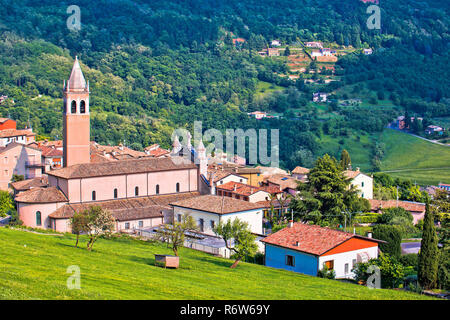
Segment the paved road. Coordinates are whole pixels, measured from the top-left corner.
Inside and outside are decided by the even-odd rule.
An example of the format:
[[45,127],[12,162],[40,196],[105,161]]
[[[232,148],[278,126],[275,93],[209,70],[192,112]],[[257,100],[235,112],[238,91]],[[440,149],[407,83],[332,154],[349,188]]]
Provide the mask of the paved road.
[[401,243],[401,250],[402,254],[416,253],[416,254],[418,253],[420,248],[421,242],[404,242],[406,243]]

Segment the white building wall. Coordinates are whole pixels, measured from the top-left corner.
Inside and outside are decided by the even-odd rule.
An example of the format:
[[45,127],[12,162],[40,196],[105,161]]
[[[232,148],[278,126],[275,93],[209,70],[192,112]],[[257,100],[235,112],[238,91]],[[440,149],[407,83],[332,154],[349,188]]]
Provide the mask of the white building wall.
[[[376,247],[367,248],[346,252],[336,254],[332,255],[322,256],[319,257],[319,268],[322,269],[325,262],[327,261],[334,260],[334,269],[336,274],[336,278],[353,278],[355,274],[351,272],[354,265],[354,260],[357,262],[362,262],[358,260],[358,254],[367,253],[368,259],[374,259],[378,258],[378,246],[374,246]],[[348,273],[345,272],[345,266],[348,262]]]
[[240,183],[247,184],[248,180],[247,178],[238,176],[233,174],[231,174],[216,182],[216,185],[219,186],[231,181]]
[[204,211],[178,207],[174,206],[174,221],[178,221],[178,215],[188,214],[194,218],[198,225],[200,224],[200,219],[203,219],[204,223],[204,228],[203,233],[211,235],[216,236],[212,229],[211,225],[211,221],[214,221],[214,225],[217,226],[221,220],[225,222],[231,219],[239,218],[239,219],[248,223],[251,231],[258,234],[262,234],[262,218],[263,216],[262,209],[259,209],[235,213],[221,215]]
[[360,174],[354,178],[351,182],[351,184],[355,186],[359,191],[359,196],[360,196],[366,199],[373,199],[373,178],[370,177],[364,174]]

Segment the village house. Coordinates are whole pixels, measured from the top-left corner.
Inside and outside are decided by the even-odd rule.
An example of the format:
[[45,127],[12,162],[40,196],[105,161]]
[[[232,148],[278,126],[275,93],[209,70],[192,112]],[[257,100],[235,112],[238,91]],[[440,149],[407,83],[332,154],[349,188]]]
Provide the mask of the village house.
[[321,42],[306,42],[306,47],[311,48],[323,48],[323,46]]
[[297,190],[298,184],[302,182],[301,181],[290,176],[288,175],[277,174],[270,176],[263,181],[262,184],[263,186],[274,187],[279,188],[277,189],[291,195],[295,195],[299,192]]
[[327,93],[317,92],[315,93],[313,93],[313,102],[326,102],[327,100],[328,95]]
[[280,56],[280,53],[278,48],[267,48],[267,54],[269,57],[276,56]]
[[425,132],[425,133],[429,135],[432,134],[437,133],[441,135],[444,133],[444,129],[442,127],[435,125],[430,125],[426,127]]
[[299,223],[294,223],[290,222],[288,227],[270,235],[261,241],[265,244],[265,266],[288,270],[313,276],[317,276],[318,272],[326,266],[329,270],[334,270],[336,278],[354,278],[352,268],[358,263],[378,258],[378,245],[381,241],[370,238],[318,226]]
[[28,128],[19,130],[16,129],[16,121],[8,118],[0,118],[0,147],[4,147],[11,143],[15,142],[23,144],[28,144],[34,141],[36,134],[32,132],[32,128]]
[[63,151],[58,149],[54,147],[40,146],[42,147],[38,147],[42,152],[42,157],[41,161],[43,165],[44,172],[47,172],[54,169],[61,168],[63,164]]
[[267,113],[265,112],[259,111],[255,111],[247,114],[252,117],[253,117],[258,120],[262,119],[266,117],[267,117]]
[[272,40],[271,42],[271,46],[274,47],[279,47],[281,46],[281,42],[278,40]]
[[[90,122],[89,109],[89,85],[84,78],[77,58],[76,57],[69,81],[64,85],[63,141],[64,159],[63,168],[48,171],[48,187],[31,187],[28,191],[19,192],[15,198],[19,217],[27,227],[48,228],[58,231],[70,232],[70,217],[79,210],[84,210],[89,207],[98,206],[111,211],[116,220],[116,231],[128,230],[132,224],[151,226],[162,222],[161,214],[170,209],[167,202],[161,203],[163,196],[170,197],[169,202],[200,195],[198,189],[199,169],[191,160],[182,157],[158,158],[146,156],[142,158],[114,155],[115,161],[91,161],[91,149],[99,147],[89,141]],[[20,149],[16,146],[36,151],[35,162],[31,161],[29,153],[24,159],[25,165],[28,169],[36,167],[40,170],[41,150],[14,143],[1,150]]]
[[371,211],[374,212],[382,213],[384,208],[385,209],[400,207],[410,212],[413,217],[413,223],[416,224],[424,218],[426,207],[425,203],[414,202],[410,201],[390,200],[383,200],[369,199],[371,207]]
[[13,175],[22,175],[25,179],[29,179],[37,177],[41,177],[42,173],[41,155],[42,153],[40,149],[39,149],[16,142],[12,142],[5,146],[0,146],[0,190],[8,190],[12,179]]
[[231,181],[227,183],[219,186],[218,186],[216,190],[217,195],[222,196],[230,197],[254,203],[262,201],[268,201],[271,197],[271,195],[277,195],[282,193],[278,187],[268,187],[270,186],[257,187],[250,185]]
[[440,183],[438,184],[438,188],[446,191],[450,191],[450,184]]
[[348,170],[344,171],[344,175],[348,178],[351,179],[351,185],[353,185],[358,191],[358,195],[363,198],[368,199],[372,199],[373,197],[373,178],[361,172],[359,168],[356,168],[356,170]]
[[224,222],[238,218],[242,221],[248,223],[251,233],[262,235],[263,231],[263,206],[258,204],[247,201],[235,199],[230,197],[211,195],[204,195],[170,203],[173,207],[173,215],[174,221],[182,221],[182,215],[190,215],[197,223],[199,228],[199,232],[209,235],[215,235],[213,228],[218,225],[220,221]]
[[363,49],[363,53],[366,55],[370,55],[374,52],[373,51],[370,47],[369,49]]
[[307,176],[310,171],[308,168],[298,166],[291,172],[291,176],[296,179],[301,180],[299,181],[306,182],[307,180]]

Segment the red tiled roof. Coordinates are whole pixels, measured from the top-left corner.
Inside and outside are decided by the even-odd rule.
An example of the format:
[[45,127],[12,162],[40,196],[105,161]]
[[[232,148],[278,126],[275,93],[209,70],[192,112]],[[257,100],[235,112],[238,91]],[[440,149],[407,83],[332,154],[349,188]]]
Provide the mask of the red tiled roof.
[[309,173],[310,169],[298,166],[292,171],[292,173],[297,174],[305,174]]
[[7,147],[0,147],[0,153],[2,153],[6,151],[14,148],[17,147],[27,148],[41,152],[41,151],[39,148],[28,145],[25,145],[17,142],[12,142],[5,146]]
[[48,185],[48,181],[47,177],[36,177],[38,178],[34,178],[15,182],[11,183],[12,188],[17,191],[23,191],[28,190],[34,188],[44,187]]
[[36,134],[27,129],[20,130],[12,129],[7,129],[3,130],[0,130],[0,138],[12,137],[21,136],[35,136]]
[[217,189],[219,189],[233,192],[233,193],[245,196],[249,196],[259,191],[266,191],[264,190],[263,190],[259,187],[257,187],[246,184],[231,181],[219,186],[217,186]]
[[50,187],[46,188],[33,188],[27,191],[21,192],[16,196],[15,201],[25,203],[50,203],[67,202],[68,200],[64,194],[56,187]]
[[379,240],[364,237],[349,233],[327,228],[325,228],[315,225],[311,225],[299,223],[294,223],[292,227],[287,227],[275,233],[268,236],[260,241],[270,244],[319,256],[340,244],[354,237],[363,238],[370,241],[379,242]]
[[425,207],[426,207],[424,203],[414,202],[405,201],[389,200],[384,200],[368,199],[370,203],[372,212],[373,211],[377,211],[383,209],[393,208],[398,206],[403,208],[408,211],[413,212],[425,212]]
[[265,180],[265,183],[270,183],[274,184],[279,185],[281,190],[285,190],[286,188],[295,189],[298,187],[298,183],[301,182],[301,181],[290,176],[288,175],[276,174],[269,177]]
[[354,171],[350,170],[346,170],[345,169],[344,174],[347,178],[349,178],[353,179],[361,173],[359,170]]
[[78,164],[63,168],[50,171],[48,174],[54,176],[69,179],[117,175],[139,173],[164,171],[188,169],[195,169],[198,167],[190,161],[180,157],[164,158],[148,158],[128,160],[93,163]]
[[38,148],[42,150],[42,156],[50,158],[53,157],[62,157],[64,152],[53,147],[43,146],[41,146]]
[[265,208],[261,204],[251,203],[247,201],[235,199],[230,197],[224,197],[213,195],[204,195],[197,197],[171,203],[171,205],[186,208],[203,211],[219,214],[223,214],[239,212],[251,210]]
[[198,192],[189,192],[187,193],[183,193],[167,195],[160,195],[156,196],[121,199],[83,203],[67,204],[59,208],[48,216],[52,218],[57,219],[68,219],[72,217],[75,212],[81,212],[95,206],[99,206],[104,209],[110,211],[117,221],[133,220],[156,217],[163,217],[163,210],[170,210],[169,202],[200,196]]

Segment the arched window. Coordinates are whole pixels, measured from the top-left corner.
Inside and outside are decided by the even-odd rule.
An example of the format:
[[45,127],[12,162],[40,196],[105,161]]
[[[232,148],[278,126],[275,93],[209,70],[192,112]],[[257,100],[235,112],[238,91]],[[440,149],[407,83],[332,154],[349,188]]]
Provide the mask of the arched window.
[[176,185],[176,192],[180,192],[180,185],[178,182]]
[[135,188],[135,196],[138,196],[139,194],[139,188],[137,185]]
[[74,99],[71,104],[71,113],[74,114],[76,113],[76,102]]
[[96,199],[96,191],[92,191],[92,200],[95,201]]
[[118,190],[116,187],[114,190],[114,198],[117,199],[118,197]]
[[160,186],[158,185],[156,185],[156,194],[159,194],[160,192]]
[[42,212],[38,211],[36,213],[36,224],[37,226],[41,226],[42,223],[41,218],[41,213]]
[[86,113],[86,105],[84,100],[83,99],[80,103],[80,113],[82,114]]

